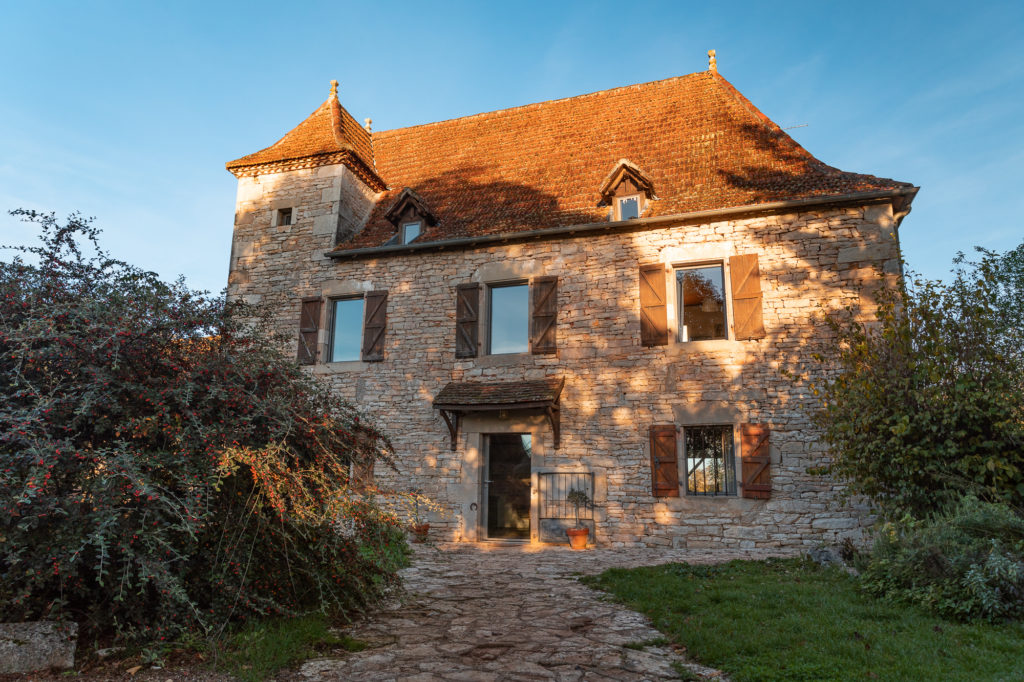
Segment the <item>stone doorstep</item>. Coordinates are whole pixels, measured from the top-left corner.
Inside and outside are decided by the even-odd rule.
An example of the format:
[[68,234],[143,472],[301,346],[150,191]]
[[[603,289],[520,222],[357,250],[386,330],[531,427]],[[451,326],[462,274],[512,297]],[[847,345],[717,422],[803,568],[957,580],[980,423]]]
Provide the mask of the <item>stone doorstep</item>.
[[26,673],[49,669],[65,670],[73,668],[75,651],[77,643],[78,627],[76,623],[63,624],[50,621],[36,621],[19,623],[0,623],[0,673]]

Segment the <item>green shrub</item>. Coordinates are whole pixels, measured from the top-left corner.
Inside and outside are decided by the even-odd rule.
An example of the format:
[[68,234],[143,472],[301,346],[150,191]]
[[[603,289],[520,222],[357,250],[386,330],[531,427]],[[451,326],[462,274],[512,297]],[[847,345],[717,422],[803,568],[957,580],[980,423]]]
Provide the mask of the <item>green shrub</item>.
[[1024,312],[1024,245],[1003,255],[985,251],[977,264],[959,258],[952,282],[912,281],[905,288],[881,290],[874,319],[865,319],[855,307],[830,319],[837,338],[833,360],[836,372],[824,385],[816,387],[824,400],[815,420],[834,456],[833,471],[850,483],[850,492],[868,495],[886,517],[898,518],[907,512],[920,519],[967,490],[1020,507],[1024,504],[1024,328],[1020,315]]
[[272,334],[267,319],[252,309],[202,295],[110,258],[97,247],[97,230],[76,217],[59,226],[52,215],[21,214],[42,226],[42,246],[23,249],[15,260],[0,264],[0,598],[6,619],[64,618],[78,621],[87,633],[115,631],[128,638],[168,641],[183,632],[220,633],[226,624],[251,618],[312,612],[346,613],[372,603],[394,577],[404,541],[393,519],[348,488],[349,467],[389,455],[389,444],[379,431],[281,352],[283,341]]
[[978,619],[990,621],[1024,618],[1024,518],[1005,504],[982,502],[973,497],[967,497],[949,511],[925,520],[916,520],[908,516],[902,520],[885,524],[877,536],[872,556],[862,577],[863,587],[875,595],[920,604],[941,615],[966,620]]

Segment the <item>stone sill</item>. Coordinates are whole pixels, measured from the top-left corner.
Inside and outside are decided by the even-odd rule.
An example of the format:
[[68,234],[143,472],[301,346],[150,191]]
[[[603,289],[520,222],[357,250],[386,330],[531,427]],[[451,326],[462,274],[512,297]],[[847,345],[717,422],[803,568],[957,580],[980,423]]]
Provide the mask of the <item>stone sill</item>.
[[748,511],[764,506],[769,500],[745,498],[740,496],[690,496],[683,494],[677,498],[658,498],[654,505],[656,512],[659,507],[671,512],[684,511],[705,511],[712,507],[723,508],[738,511]]
[[713,340],[691,341],[688,342],[676,341],[670,342],[666,349],[667,354],[675,356],[693,353],[724,352],[745,352],[747,349],[747,342],[727,339],[717,339]]
[[481,355],[474,359],[467,359],[474,362],[474,366],[483,368],[512,366],[526,364],[533,364],[532,359],[534,356],[527,352],[522,353],[515,353],[499,354]]
[[324,363],[313,365],[312,370],[314,374],[321,375],[327,375],[357,372],[366,369],[370,363],[356,360],[350,361]]

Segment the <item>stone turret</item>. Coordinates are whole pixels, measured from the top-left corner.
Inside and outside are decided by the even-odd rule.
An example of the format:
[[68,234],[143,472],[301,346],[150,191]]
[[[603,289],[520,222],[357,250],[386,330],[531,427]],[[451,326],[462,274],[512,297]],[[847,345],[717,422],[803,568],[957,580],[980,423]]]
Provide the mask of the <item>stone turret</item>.
[[338,81],[332,81],[329,96],[311,115],[271,146],[227,163],[226,168],[238,178],[234,235],[229,273],[229,295],[245,295],[245,285],[253,276],[253,269],[273,267],[273,254],[313,248],[321,253],[360,231],[365,224],[378,197],[388,187],[375,167],[372,134],[369,127],[360,125],[338,101]]

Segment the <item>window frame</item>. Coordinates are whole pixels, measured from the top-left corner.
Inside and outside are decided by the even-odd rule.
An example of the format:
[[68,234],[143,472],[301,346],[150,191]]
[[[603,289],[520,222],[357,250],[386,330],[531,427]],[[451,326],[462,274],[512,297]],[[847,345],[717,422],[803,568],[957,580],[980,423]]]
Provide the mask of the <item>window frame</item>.
[[[644,203],[645,195],[642,193],[634,193],[632,194],[616,195],[614,198],[614,212],[616,221],[631,220],[643,217],[644,209]],[[635,199],[637,203],[637,216],[634,218],[622,218],[621,203],[631,199]]]
[[[510,357],[520,355],[529,355],[531,351],[531,342],[530,333],[532,281],[528,278],[519,278],[515,279],[505,280],[481,283],[486,290],[484,298],[486,309],[486,324],[483,330],[486,336],[483,346],[483,356],[503,356]],[[526,289],[526,314],[524,320],[526,332],[526,345],[524,350],[512,352],[496,353],[492,351],[493,343],[493,297],[492,293],[494,289],[509,288],[523,285]]]
[[[730,272],[728,262],[728,256],[720,258],[703,259],[690,261],[673,261],[669,263],[672,285],[668,286],[666,294],[670,299],[669,337],[671,344],[686,345],[704,343],[720,343],[735,340]],[[723,295],[725,334],[723,338],[694,340],[684,339],[684,325],[680,285],[677,273],[681,270],[704,268],[713,266],[721,267]]]
[[[273,226],[276,227],[289,227],[295,225],[296,209],[294,206],[286,206],[274,209]],[[288,218],[288,222],[282,222],[282,215],[287,211]]]
[[[685,497],[694,499],[707,498],[740,498],[741,482],[738,477],[742,475],[742,463],[739,448],[739,440],[738,425],[733,423],[702,423],[683,425],[679,426],[679,460],[682,464],[683,476],[680,477],[680,485],[683,489]],[[729,453],[723,453],[723,466],[727,476],[731,471],[731,490],[729,485],[730,481],[726,477],[725,492],[702,493],[690,490],[690,477],[686,443],[687,439],[687,430],[698,429],[703,428],[719,428],[730,434],[731,446]]]
[[[407,244],[411,243],[420,237],[423,232],[423,220],[419,218],[418,219],[403,221],[400,225],[400,244]],[[417,229],[416,237],[415,235],[412,239],[408,239],[407,230],[408,227],[415,225]]]
[[[329,325],[326,331],[328,337],[326,345],[325,364],[334,364],[358,362],[362,362],[362,353],[363,337],[365,333],[365,309],[366,303],[364,294],[334,296],[327,298],[329,309]],[[334,360],[336,304],[343,301],[356,301],[361,301],[362,305],[360,314],[359,341],[356,350],[356,357],[352,359]]]

